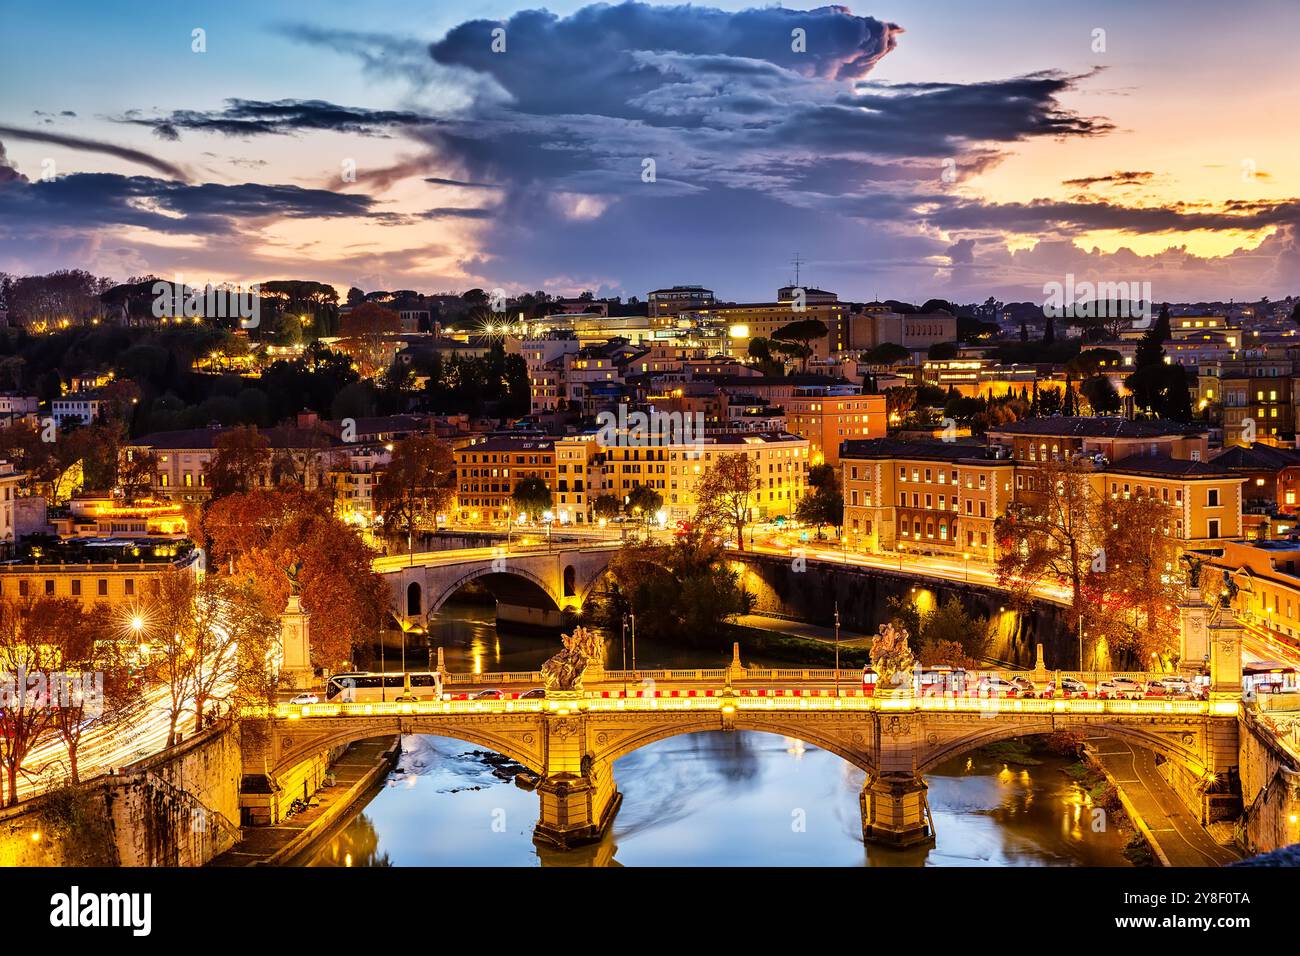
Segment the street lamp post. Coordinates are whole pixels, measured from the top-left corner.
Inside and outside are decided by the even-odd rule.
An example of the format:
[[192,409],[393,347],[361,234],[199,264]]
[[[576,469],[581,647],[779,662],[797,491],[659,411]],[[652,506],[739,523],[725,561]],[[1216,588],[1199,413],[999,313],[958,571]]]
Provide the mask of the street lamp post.
[[623,690],[623,695],[625,699],[628,693],[627,674],[627,613],[622,616],[622,627],[621,634],[622,652]]
[[838,601],[836,601],[834,611],[835,641],[835,692],[837,698],[841,696],[840,683],[840,617],[838,609]]
[[637,669],[636,660],[635,616],[635,613],[629,613],[631,625],[632,659],[632,668],[635,673]]

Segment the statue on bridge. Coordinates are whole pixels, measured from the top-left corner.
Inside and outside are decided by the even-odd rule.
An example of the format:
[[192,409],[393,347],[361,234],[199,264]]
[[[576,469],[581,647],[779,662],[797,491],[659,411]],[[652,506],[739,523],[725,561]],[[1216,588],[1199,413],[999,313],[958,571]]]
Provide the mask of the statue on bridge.
[[1207,559],[1203,556],[1190,552],[1186,552],[1180,558],[1180,562],[1184,564],[1186,569],[1186,585],[1188,589],[1199,589],[1201,580],[1202,568]]
[[300,579],[300,575],[303,565],[302,560],[297,560],[285,568],[284,571],[289,582],[291,595],[302,595],[302,587]]
[[909,636],[906,629],[895,628],[891,622],[880,626],[878,635],[872,639],[870,651],[871,662],[877,673],[877,687],[895,687],[910,686],[911,674],[916,662],[908,641]]
[[595,632],[578,626],[571,635],[562,635],[563,649],[544,663],[541,668],[546,691],[578,691],[582,689],[582,676],[591,662],[602,660],[603,642]]

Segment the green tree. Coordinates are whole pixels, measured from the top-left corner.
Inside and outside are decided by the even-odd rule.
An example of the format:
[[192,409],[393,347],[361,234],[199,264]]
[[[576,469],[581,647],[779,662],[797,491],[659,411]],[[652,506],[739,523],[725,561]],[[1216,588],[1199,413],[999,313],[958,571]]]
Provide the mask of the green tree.
[[592,509],[595,516],[599,519],[611,520],[619,515],[621,511],[621,503],[616,496],[609,494],[600,494],[592,502]]
[[648,526],[663,505],[663,497],[659,492],[643,484],[635,484],[629,491],[627,498],[627,508],[632,514],[640,517]]
[[527,476],[517,483],[512,493],[512,505],[516,513],[525,514],[532,520],[537,521],[543,513],[551,509],[553,502],[552,492],[539,476]]
[[844,502],[838,474],[832,466],[824,464],[810,468],[808,479],[809,492],[796,503],[795,519],[815,527],[818,538],[822,537],[822,528],[827,525],[838,528],[842,525]]
[[752,612],[753,596],[743,589],[739,573],[728,566],[722,545],[711,535],[696,529],[674,538],[669,545],[646,540],[628,543],[610,560],[610,594],[598,612],[605,627],[616,633],[626,612],[636,613],[638,636],[669,643],[716,647],[727,634],[727,625],[737,616]]
[[863,356],[864,361],[871,364],[892,365],[906,362],[911,359],[911,352],[899,344],[888,342],[884,342],[867,351]]
[[1110,378],[1104,375],[1095,375],[1082,381],[1079,388],[1080,392],[1091,408],[1094,415],[1104,415],[1117,413],[1121,406],[1121,399]]
[[800,347],[793,354],[802,359],[805,369],[807,360],[812,353],[811,342],[828,336],[829,330],[825,323],[818,319],[810,318],[792,322],[776,330],[772,336],[772,348],[781,348],[783,343],[795,343]]

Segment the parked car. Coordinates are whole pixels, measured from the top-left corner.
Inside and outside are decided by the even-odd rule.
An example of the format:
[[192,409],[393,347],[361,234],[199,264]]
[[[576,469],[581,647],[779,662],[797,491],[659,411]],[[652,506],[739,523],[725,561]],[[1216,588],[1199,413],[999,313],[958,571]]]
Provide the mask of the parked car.
[[534,688],[520,695],[520,699],[534,699],[545,698],[545,688]]
[[302,705],[315,704],[319,702],[319,698],[317,694],[308,692],[295,695],[289,703],[296,705]]
[[1019,690],[1022,696],[1033,696],[1035,692],[1035,686],[1031,680],[1021,675],[1015,675],[1009,679]]
[[1145,696],[1145,688],[1140,682],[1124,677],[1116,677],[1101,682],[1098,686],[1098,697],[1105,699],[1139,699]]
[[1087,698],[1090,692],[1086,684],[1077,678],[1062,675],[1058,686],[1056,681],[1048,681],[1044,691],[1044,697],[1054,697],[1059,696],[1066,699],[1073,698]]
[[981,678],[976,687],[976,692],[979,696],[992,697],[1016,697],[1021,695],[1021,689],[1014,683],[999,677],[986,676]]
[[1156,696],[1181,697],[1190,695],[1190,686],[1187,680],[1178,676],[1167,676],[1152,680],[1147,684],[1147,695]]
[[499,700],[504,698],[503,692],[498,689],[485,689],[478,692],[471,694],[468,699],[473,700]]

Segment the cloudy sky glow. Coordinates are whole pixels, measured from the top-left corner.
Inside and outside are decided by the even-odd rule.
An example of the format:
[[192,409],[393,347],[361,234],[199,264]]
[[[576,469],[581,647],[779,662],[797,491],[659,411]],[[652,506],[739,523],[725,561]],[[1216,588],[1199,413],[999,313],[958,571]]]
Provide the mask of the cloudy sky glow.
[[[198,14],[182,4],[9,2],[0,18],[0,271],[20,273],[77,267],[120,278],[151,273],[194,281],[312,278],[341,287],[582,291],[638,296],[667,283],[704,283],[728,299],[765,299],[792,277],[794,254],[805,260],[803,280],[857,298],[1039,299],[1046,280],[1151,281],[1156,299],[1252,298],[1300,293],[1298,93],[1290,52],[1300,13],[1290,0],[1246,0],[1231,7],[1200,1],[1058,5],[959,0],[808,8],[653,4],[360,3],[323,0],[269,4],[231,0]],[[192,51],[193,29],[204,29],[207,52]],[[806,51],[792,50],[793,29],[806,31]],[[505,52],[492,52],[495,28],[505,28]]]

